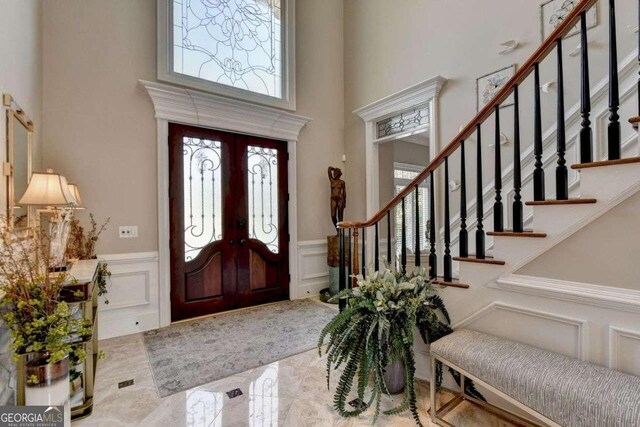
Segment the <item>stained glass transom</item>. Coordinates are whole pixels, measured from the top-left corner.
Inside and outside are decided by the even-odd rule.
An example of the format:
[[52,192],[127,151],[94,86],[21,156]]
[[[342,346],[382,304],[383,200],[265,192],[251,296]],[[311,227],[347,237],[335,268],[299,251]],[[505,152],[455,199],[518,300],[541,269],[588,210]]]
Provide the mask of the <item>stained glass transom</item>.
[[393,116],[377,122],[377,137],[380,138],[396,134],[410,130],[429,123],[429,110],[428,105],[421,105],[407,110]]
[[222,170],[221,165],[222,157],[221,142],[210,140],[184,137],[183,142],[185,233],[185,261],[194,260],[204,247],[211,243],[222,239]]
[[278,253],[279,249],[278,234],[278,167],[277,150],[268,148],[253,146],[248,146],[248,204],[249,226],[249,237],[260,241],[266,245],[271,252]]
[[282,99],[283,64],[282,9],[280,0],[173,0],[173,71],[178,73]]

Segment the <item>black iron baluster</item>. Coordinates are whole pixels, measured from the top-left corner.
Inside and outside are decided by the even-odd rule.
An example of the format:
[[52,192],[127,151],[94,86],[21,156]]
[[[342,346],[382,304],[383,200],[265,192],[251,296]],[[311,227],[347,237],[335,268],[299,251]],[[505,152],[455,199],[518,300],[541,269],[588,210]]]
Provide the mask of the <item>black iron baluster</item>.
[[608,160],[620,159],[621,155],[621,130],[619,120],[620,117],[618,113],[620,102],[619,95],[618,64],[616,26],[615,7],[615,0],[609,0],[609,108],[610,114],[608,128]]
[[467,218],[466,184],[466,171],[465,148],[465,141],[461,141],[461,171],[460,204],[460,214],[461,222],[459,234],[459,257],[468,257],[468,234],[466,222]]
[[391,218],[391,212],[390,209],[387,213],[387,268],[392,268],[392,263],[391,265],[392,260],[391,235],[392,237]]
[[[346,289],[346,283],[345,270],[346,266],[345,259],[345,234],[344,229],[340,228],[339,231],[339,290],[340,292]],[[339,308],[341,312],[346,306],[346,299],[339,299]]]
[[361,261],[362,265],[361,269],[363,278],[366,277],[366,252],[365,248],[366,240],[365,233],[366,235],[366,229],[367,228],[363,227],[361,232],[362,234],[362,245],[361,252],[362,256]]
[[348,288],[352,288],[352,266],[353,256],[352,235],[352,231],[353,230],[349,229],[348,236],[348,240],[346,246],[348,250],[348,254],[347,273],[347,282],[346,284]]
[[542,128],[541,100],[540,93],[540,80],[539,63],[535,63],[534,68],[534,147],[534,151],[535,163],[533,175],[534,195],[534,200],[539,201],[545,200],[545,180],[542,157],[543,153]]
[[406,240],[406,225],[405,198],[402,198],[401,205],[402,212],[401,213],[401,271],[406,272],[407,253],[406,252],[407,241]]
[[375,237],[374,258],[374,267],[375,271],[379,271],[379,255],[380,257],[379,250],[379,224],[377,221],[375,224]]
[[452,260],[450,248],[450,223],[449,188],[449,176],[448,157],[445,158],[444,201],[445,204],[444,209],[444,255],[443,259],[444,269],[444,282],[452,282]]
[[502,188],[501,163],[501,148],[500,113],[500,109],[499,105],[496,105],[495,110],[495,154],[494,158],[495,176],[495,199],[493,216],[494,214],[494,231],[500,232],[504,231],[503,207],[501,194]]
[[557,49],[557,86],[558,90],[557,107],[557,152],[558,158],[556,170],[556,200],[568,200],[568,172],[565,159],[566,147],[565,113],[564,90],[563,56],[562,47],[562,37],[556,41]]
[[520,141],[520,126],[519,103],[519,88],[516,84],[514,87],[514,199],[512,207],[513,213],[513,232],[523,232],[523,207],[521,193],[521,164]]
[[419,187],[417,184],[415,187],[415,234],[414,232],[415,238],[415,245],[414,247],[415,259],[414,263],[417,268],[421,265],[420,235],[420,217],[419,210],[420,212],[419,205]]
[[476,258],[481,259],[485,259],[485,235],[483,227],[483,188],[482,181],[483,183],[482,170],[482,152],[481,129],[481,124],[476,124],[477,134],[477,189],[477,198],[476,202],[477,210],[476,248]]
[[581,15],[581,102],[581,111],[582,119],[580,135],[580,163],[589,163],[593,161],[592,146],[592,140],[593,138],[590,117],[591,108],[588,51],[587,23],[586,12],[582,12]]
[[429,213],[430,217],[429,224],[430,247],[429,264],[429,277],[434,280],[437,276],[437,266],[436,243],[435,209],[435,199],[434,176],[433,171],[430,171],[430,182],[429,196],[430,202]]

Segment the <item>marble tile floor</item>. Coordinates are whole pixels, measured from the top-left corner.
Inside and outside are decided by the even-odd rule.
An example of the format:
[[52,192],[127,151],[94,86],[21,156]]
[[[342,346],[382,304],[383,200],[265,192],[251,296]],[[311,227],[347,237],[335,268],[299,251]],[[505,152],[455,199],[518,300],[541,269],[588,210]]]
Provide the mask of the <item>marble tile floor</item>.
[[[124,337],[101,341],[101,347],[107,356],[99,362],[94,395],[94,408],[92,416],[73,422],[73,427],[157,426],[164,427],[212,427],[251,426],[261,427],[284,426],[290,427],[319,426],[338,426],[350,427],[371,425],[372,415],[367,413],[358,418],[342,419],[332,409],[332,392],[327,390],[325,375],[325,359],[318,357],[316,349],[164,398],[158,397],[146,354],[141,333]],[[512,425],[475,406],[465,402],[444,418],[458,427],[475,426],[509,426]],[[380,417],[377,426],[415,426],[409,412],[401,415]],[[419,382],[418,387],[420,412],[423,423],[428,426],[429,389],[427,383]],[[119,389],[118,382],[134,379],[134,385]],[[240,388],[241,395],[232,398],[226,393]],[[384,397],[383,408],[392,405],[389,397]],[[332,380],[332,388],[338,379],[334,376]],[[448,400],[448,396],[440,398]]]

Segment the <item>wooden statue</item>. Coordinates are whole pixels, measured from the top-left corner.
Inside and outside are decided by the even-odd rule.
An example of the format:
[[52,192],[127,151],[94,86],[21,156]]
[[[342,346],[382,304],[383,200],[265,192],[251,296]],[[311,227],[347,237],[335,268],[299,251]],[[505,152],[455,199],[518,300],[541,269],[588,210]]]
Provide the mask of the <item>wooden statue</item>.
[[330,208],[331,212],[332,221],[337,230],[337,223],[343,220],[344,210],[346,207],[346,187],[345,182],[341,179],[342,173],[339,168],[329,167],[328,172],[331,188]]

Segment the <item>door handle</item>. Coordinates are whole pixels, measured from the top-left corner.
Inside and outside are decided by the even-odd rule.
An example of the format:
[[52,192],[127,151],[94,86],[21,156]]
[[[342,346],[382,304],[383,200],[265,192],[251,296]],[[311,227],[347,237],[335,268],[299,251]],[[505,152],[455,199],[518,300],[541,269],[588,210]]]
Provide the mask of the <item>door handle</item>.
[[235,243],[236,242],[232,239],[230,239],[229,242],[230,245],[234,245]]
[[239,240],[239,244],[241,245],[245,245],[244,244],[246,241],[246,239],[242,238]]

